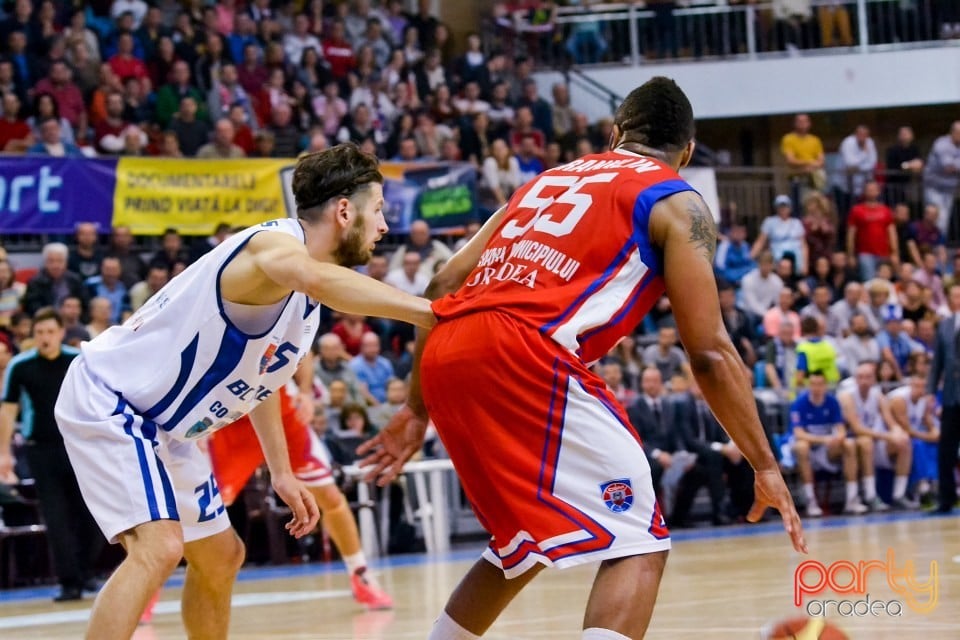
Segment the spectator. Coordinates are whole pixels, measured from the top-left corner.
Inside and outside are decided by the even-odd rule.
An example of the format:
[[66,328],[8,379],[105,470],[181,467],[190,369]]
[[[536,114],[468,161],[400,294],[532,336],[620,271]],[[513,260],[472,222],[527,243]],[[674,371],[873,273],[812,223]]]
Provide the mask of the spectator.
[[42,155],[56,157],[82,157],[83,153],[75,144],[63,142],[60,124],[55,118],[50,118],[41,122],[39,126],[40,132],[39,141],[27,150],[28,154]]
[[313,100],[313,108],[319,120],[325,134],[329,137],[336,136],[342,121],[349,113],[347,103],[339,94],[339,83],[333,79],[325,83],[322,94],[317,96]]
[[[921,286],[925,288],[922,302],[938,313],[949,314],[948,303],[945,293],[944,281],[939,274],[939,262],[933,251],[926,250],[922,252],[920,267],[915,273],[913,279]],[[916,321],[921,318],[912,318]]]
[[938,137],[934,142],[926,161],[923,177],[925,203],[937,206],[939,212],[938,225],[945,237],[950,232],[950,223],[956,191],[960,185],[960,121],[954,121],[951,126],[949,134]]
[[324,59],[329,63],[332,75],[339,81],[345,81],[349,73],[355,66],[354,50],[350,42],[346,39],[344,22],[340,19],[334,19],[331,24],[328,36],[322,43],[322,51]]
[[19,311],[26,287],[23,283],[17,281],[15,270],[9,261],[5,257],[0,260],[0,328],[6,329],[10,327],[13,315]]
[[177,265],[186,265],[189,261],[189,257],[186,249],[183,245],[182,238],[177,229],[172,227],[166,229],[163,233],[161,241],[161,249],[155,253],[151,261],[152,264],[162,264],[166,266],[170,274],[171,278],[178,274]]
[[844,289],[844,296],[830,306],[827,318],[827,334],[834,336],[845,336],[849,334],[851,318],[856,314],[861,314],[869,317],[870,309],[863,301],[863,286],[857,282],[849,282]]
[[249,123],[255,121],[255,117],[251,122],[245,109],[241,104],[237,104],[230,107],[228,118],[234,127],[235,133],[233,143],[242,149],[245,155],[249,156],[253,152],[255,147],[254,140],[254,133]]
[[422,259],[420,253],[413,250],[404,254],[402,258],[402,268],[395,268],[390,270],[384,280],[388,284],[413,295],[423,296],[430,279],[421,267]]
[[637,393],[624,383],[624,374],[623,369],[620,363],[615,361],[610,361],[603,364],[601,368],[601,376],[607,388],[618,402],[625,407],[631,406],[636,400]]
[[780,148],[790,171],[790,177],[796,191],[795,196],[798,201],[805,198],[808,191],[822,191],[826,188],[825,157],[822,143],[819,137],[811,133],[811,121],[808,114],[797,114],[794,119],[794,126],[793,131],[783,136]]
[[521,184],[525,184],[535,178],[544,171],[544,164],[542,160],[542,150],[538,148],[535,136],[531,134],[526,134],[521,137],[520,146],[516,156],[519,172]]
[[103,254],[99,246],[98,228],[95,223],[87,222],[77,223],[75,231],[76,249],[70,254],[67,270],[77,275],[83,280],[99,273]]
[[164,23],[165,19],[162,12],[159,7],[150,7],[139,27],[135,29],[134,36],[141,50],[143,51],[145,60],[149,60],[156,57],[158,44],[161,39],[169,37],[170,33]]
[[810,303],[803,308],[800,313],[801,319],[809,317],[813,317],[827,328],[832,299],[832,292],[830,288],[827,284],[819,284],[813,290]]
[[756,268],[748,273],[743,277],[741,290],[743,309],[759,317],[763,317],[769,309],[777,303],[784,284],[781,278],[773,272],[774,261],[772,253],[766,251],[761,254]]
[[98,63],[102,60],[99,39],[94,31],[88,28],[86,21],[86,15],[84,10],[77,8],[71,12],[69,20],[69,26],[64,27],[63,35],[66,39],[69,47],[78,41],[85,44],[91,58]]
[[661,327],[658,331],[657,343],[646,347],[643,352],[642,359],[644,367],[655,367],[660,370],[662,379],[669,380],[680,373],[688,378],[692,377],[688,358],[681,348],[677,346],[677,338],[676,329],[672,327]]
[[[196,119],[201,120],[207,120],[207,112],[204,97],[198,89],[192,85],[190,81],[191,77],[190,68],[186,61],[180,60],[175,63],[171,72],[171,80],[157,91],[156,108],[156,116],[159,123],[163,128],[171,124],[174,116],[183,105],[183,99],[188,97],[193,99],[196,106]],[[186,150],[181,139],[181,147],[186,155],[193,155]]]
[[245,157],[244,151],[234,143],[235,131],[234,126],[230,119],[226,118],[221,118],[215,124],[213,136],[211,142],[201,147],[197,152],[197,157],[205,159],[228,159],[241,158]]
[[226,117],[233,108],[240,107],[245,111],[247,122],[255,123],[256,119],[250,98],[239,82],[236,66],[231,63],[221,65],[219,76],[214,83],[208,95],[208,102],[210,117],[215,118]]
[[811,192],[803,199],[804,216],[802,220],[808,259],[811,264],[821,257],[829,259],[837,244],[837,217],[832,201],[819,192]]
[[523,95],[517,103],[518,108],[526,107],[530,109],[533,118],[532,125],[536,129],[544,133],[545,140],[537,146],[542,147],[553,138],[553,110],[549,103],[539,96],[537,83],[532,78],[523,83]]
[[800,325],[802,338],[797,347],[798,358],[797,369],[798,386],[803,386],[813,372],[819,372],[829,384],[834,385],[841,380],[838,365],[838,354],[836,349],[830,341],[824,339],[824,325],[816,318],[808,316],[802,319]]
[[903,312],[899,305],[889,304],[883,306],[884,329],[877,336],[877,342],[880,347],[882,359],[890,364],[894,370],[897,380],[902,379],[903,373],[906,369],[909,358],[912,353],[923,351],[923,347],[912,340],[902,329]]
[[468,82],[464,88],[462,97],[453,100],[453,106],[460,115],[471,118],[479,113],[487,113],[490,109],[490,103],[480,98],[480,85],[476,82]]
[[136,252],[132,250],[133,242],[133,237],[129,227],[124,225],[113,226],[111,238],[111,245],[106,256],[117,258],[121,266],[121,282],[129,289],[146,276],[146,264]]
[[881,192],[879,184],[871,180],[863,186],[863,202],[854,206],[849,213],[846,244],[848,256],[852,263],[859,264],[861,280],[866,281],[872,279],[876,273],[878,261],[889,258],[896,268],[899,264],[899,252],[896,228],[891,210],[879,200]]
[[95,297],[91,299],[89,307],[90,311],[90,322],[84,327],[91,340],[98,336],[116,323],[112,318],[114,314],[111,302],[109,299],[101,297]]
[[369,416],[376,429],[380,430],[405,406],[408,396],[407,384],[401,379],[397,378],[393,378],[387,382],[386,391],[386,400],[369,410]]
[[122,82],[131,77],[139,79],[144,79],[149,77],[149,73],[147,68],[143,61],[135,56],[134,52],[135,42],[133,35],[127,31],[119,35],[117,41],[117,53],[108,59],[108,63],[115,74]]
[[166,285],[170,278],[170,270],[166,263],[152,263],[147,270],[145,279],[133,285],[130,289],[129,297],[130,299],[130,309],[134,312],[144,305],[153,295]]
[[95,126],[95,140],[97,149],[100,153],[110,155],[118,155],[123,154],[127,147],[126,137],[135,135],[141,148],[147,144],[147,135],[135,125],[124,120],[125,106],[123,93],[114,92],[107,96],[107,118]]
[[733,222],[730,227],[725,239],[721,241],[717,249],[714,264],[719,276],[736,285],[740,285],[742,278],[757,266],[750,254],[751,249],[746,240],[747,231],[745,226],[738,222]]
[[837,37],[837,46],[850,47],[854,46],[850,23],[850,16],[847,8],[841,4],[832,4],[817,6],[817,17],[820,29],[820,45],[826,48],[834,46],[834,33]]
[[21,102],[16,93],[6,91],[2,96],[3,116],[0,120],[0,151],[8,153],[23,153],[33,144],[34,136],[31,126],[20,116]]
[[320,40],[310,32],[310,22],[308,16],[304,14],[298,14],[294,19],[293,30],[285,35],[283,39],[283,48],[286,56],[291,65],[295,66],[299,66],[305,49],[310,48],[319,51],[322,47]]
[[731,283],[724,281],[718,282],[719,301],[725,327],[740,357],[751,368],[757,359],[753,344],[755,337],[755,321],[746,311],[736,306],[736,292],[734,287]]
[[11,31],[7,39],[8,58],[13,62],[14,82],[25,91],[25,88],[34,86],[35,82],[40,79],[40,63],[35,55],[27,49],[27,38],[26,31]]
[[113,0],[110,11],[110,16],[115,20],[128,13],[133,17],[133,28],[139,28],[147,14],[149,8],[146,2],[142,0]]
[[483,160],[482,171],[483,186],[490,191],[493,201],[494,209],[504,205],[516,189],[522,184],[519,166],[517,159],[511,152],[506,142],[499,138],[493,141],[490,146],[490,155]]
[[840,343],[840,347],[847,365],[848,369],[854,370],[861,364],[867,362],[878,363],[881,359],[881,350],[866,315],[858,312],[850,317],[850,332]]
[[767,343],[765,349],[764,368],[766,379],[770,387],[785,397],[795,390],[797,381],[797,365],[798,361],[797,346],[797,335],[799,331],[799,325],[790,320],[785,320],[779,324],[778,331]]
[[301,134],[292,123],[293,112],[289,105],[281,103],[275,106],[271,112],[271,120],[266,129],[273,137],[274,149],[274,157],[289,158],[294,158],[299,154]]
[[[514,107],[509,101],[508,93],[509,91],[509,86],[506,82],[502,82],[495,85],[492,90],[488,114],[491,124],[491,130],[498,134],[503,134],[508,131],[514,126],[516,113]],[[586,126],[587,118],[585,115],[580,115],[581,122]]]
[[99,84],[101,63],[99,59],[93,57],[89,52],[88,45],[82,41],[76,41],[70,45],[67,55],[67,60],[73,72],[73,80],[83,96],[89,96]]
[[510,144],[515,153],[519,155],[524,137],[533,137],[536,149],[538,154],[542,155],[544,149],[546,144],[546,137],[544,133],[533,125],[534,121],[532,112],[530,108],[526,106],[517,107],[514,128],[511,130],[509,138]]
[[681,435],[675,427],[675,404],[669,401],[666,395],[661,374],[655,367],[643,371],[641,380],[642,394],[636,402],[628,408],[628,416],[633,427],[641,437],[645,454],[648,459],[656,494],[662,496],[665,509],[671,509],[673,502],[672,497],[675,493],[682,473],[673,472],[677,477],[670,482],[661,483],[666,471],[676,463],[681,463],[680,457],[675,461],[674,456],[682,445]]
[[795,341],[800,338],[800,316],[793,309],[795,298],[794,290],[784,285],[779,292],[777,304],[765,312],[762,323],[765,335],[769,338],[774,338],[779,335],[783,323],[789,323],[793,328]]
[[27,119],[28,124],[32,127],[37,138],[41,137],[41,126],[44,121],[51,119],[57,121],[59,128],[59,134],[58,139],[62,142],[66,144],[74,145],[76,141],[73,128],[69,121],[61,116],[56,102],[50,94],[39,94],[35,96],[34,107],[34,115]]
[[4,96],[8,94],[15,94],[20,100],[22,106],[28,98],[26,88],[19,84],[16,77],[13,64],[10,59],[0,58],[0,96]]
[[371,50],[376,66],[379,69],[386,67],[391,55],[391,48],[383,33],[383,28],[380,19],[374,17],[367,19],[362,36],[355,40],[355,50],[359,52],[361,49],[368,48]]
[[365,398],[369,405],[376,405],[387,401],[387,386],[390,380],[394,378],[394,369],[390,361],[382,356],[380,338],[377,334],[371,331],[363,334],[360,344],[360,353],[350,361],[350,365],[359,381],[364,385],[366,391]]
[[120,279],[121,273],[121,264],[119,259],[115,257],[107,257],[102,260],[98,275],[88,277],[85,282],[91,298],[100,298],[105,299],[110,303],[111,311],[109,319],[112,324],[118,324],[122,321],[123,313],[130,311],[130,298],[127,288]]
[[838,208],[842,211],[848,210],[853,200],[864,194],[865,184],[872,179],[878,160],[877,150],[869,129],[866,125],[858,125],[853,133],[845,138],[841,143],[839,150],[841,163],[839,172],[834,177]]
[[390,267],[392,271],[404,263],[404,256],[409,253],[419,253],[421,260],[419,271],[429,278],[434,272],[434,266],[436,262],[449,260],[452,256],[450,249],[441,241],[432,239],[429,225],[423,220],[415,220],[410,224],[409,237],[407,242],[399,246],[391,258]]
[[[345,350],[343,342],[339,336],[332,333],[321,335],[317,342],[318,350],[315,367],[315,375],[329,391],[331,400],[328,404],[334,404],[332,400],[334,395],[334,382],[341,382],[344,386],[345,399],[349,401],[358,401],[360,397],[360,384],[353,369],[348,364],[349,359]],[[328,412],[328,418],[339,418],[339,415],[332,415]]]
[[835,396],[827,391],[827,381],[822,371],[810,371],[810,389],[799,396],[791,406],[790,416],[794,439],[793,448],[802,481],[803,492],[806,499],[806,516],[819,518],[824,513],[817,503],[813,488],[814,471],[824,471],[835,474],[842,469],[846,484],[844,513],[859,515],[867,512],[867,507],[860,501],[857,483],[857,449],[854,439],[847,438],[839,403]]
[[48,76],[37,83],[34,90],[37,95],[44,94],[50,94],[57,104],[60,115],[65,118],[76,131],[81,132],[85,131],[87,123],[86,107],[80,90],[72,80],[71,70],[64,61],[55,61],[51,63]]
[[886,172],[885,176],[886,188],[886,199],[888,203],[906,201],[911,194],[908,193],[908,187],[914,179],[923,172],[924,164],[919,148],[916,144],[913,129],[908,126],[903,126],[898,129],[897,140],[896,144],[888,148],[886,154]]
[[684,449],[696,455],[696,463],[684,479],[673,510],[671,526],[683,525],[699,487],[706,486],[709,493],[713,525],[729,524],[731,520],[724,502],[729,488],[730,512],[739,519],[745,518],[753,503],[753,471],[737,447],[731,440],[710,410],[695,381],[688,392],[681,394],[677,400],[677,425],[680,431]]
[[257,43],[248,43],[243,48],[242,62],[238,65],[238,79],[241,85],[248,95],[254,96],[259,94],[269,78],[269,71],[262,61],[262,50]]
[[197,118],[199,109],[197,99],[187,94],[180,101],[179,111],[174,115],[169,124],[170,131],[175,135],[179,149],[184,156],[194,157],[198,151],[206,142],[209,136],[209,125],[204,121]]
[[922,253],[929,252],[933,254],[936,262],[940,266],[946,266],[946,239],[939,226],[939,208],[933,204],[928,204],[924,207],[922,219],[909,224],[907,235],[906,246],[911,261],[918,266],[924,265]]
[[805,240],[805,231],[802,222],[792,216],[792,204],[790,198],[785,195],[778,195],[774,201],[775,215],[766,217],[761,225],[760,233],[753,245],[751,256],[755,259],[768,245],[774,259],[778,261],[787,256],[792,256],[796,271],[801,275],[806,273],[808,264],[807,247]]

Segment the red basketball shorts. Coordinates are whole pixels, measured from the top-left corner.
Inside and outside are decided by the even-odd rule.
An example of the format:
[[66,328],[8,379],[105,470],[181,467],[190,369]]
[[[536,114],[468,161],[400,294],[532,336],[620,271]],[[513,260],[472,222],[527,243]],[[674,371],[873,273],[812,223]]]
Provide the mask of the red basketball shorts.
[[[255,431],[249,418],[245,416],[236,422],[214,433],[210,440],[210,453],[214,472],[224,504],[231,504],[258,467],[264,464],[264,457]],[[293,401],[283,388],[276,392],[281,394],[281,416],[291,465],[296,477],[309,486],[322,486],[334,483],[328,453],[317,435],[300,417]]]
[[424,400],[477,515],[493,538],[483,557],[502,569],[507,578],[515,577],[538,563],[560,567],[670,549],[670,539],[652,488],[651,472],[637,435],[622,408],[596,376],[582,362],[535,329],[499,312],[482,312],[440,322],[431,333],[423,356],[421,372]]

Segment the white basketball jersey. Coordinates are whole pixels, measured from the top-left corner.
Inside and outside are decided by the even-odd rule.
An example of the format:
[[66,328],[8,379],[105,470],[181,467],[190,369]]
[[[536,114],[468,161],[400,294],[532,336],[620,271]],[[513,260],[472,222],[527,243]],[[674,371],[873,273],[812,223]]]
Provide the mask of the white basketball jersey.
[[[136,411],[178,440],[206,436],[249,412],[291,378],[300,359],[310,348],[319,317],[319,303],[296,291],[276,305],[257,307],[227,303],[221,298],[220,276],[230,261],[256,233],[285,233],[303,241],[303,231],[296,219],[272,220],[236,234],[212,250],[161,289],[122,325],[110,328],[95,339],[82,345],[82,355],[90,372]],[[227,315],[224,304],[259,322],[266,330],[255,335],[242,332]]]
[[901,398],[905,401],[909,423],[912,429],[919,431],[925,431],[923,420],[926,413],[926,408],[927,400],[926,396],[922,396],[918,401],[914,402],[911,398],[911,390],[909,384],[893,390],[887,394],[889,398]]
[[862,425],[867,428],[876,431],[885,431],[886,429],[880,410],[880,400],[883,394],[878,384],[870,388],[866,398],[863,398],[853,377],[844,380],[838,387],[838,392],[848,393],[854,399],[857,415]]

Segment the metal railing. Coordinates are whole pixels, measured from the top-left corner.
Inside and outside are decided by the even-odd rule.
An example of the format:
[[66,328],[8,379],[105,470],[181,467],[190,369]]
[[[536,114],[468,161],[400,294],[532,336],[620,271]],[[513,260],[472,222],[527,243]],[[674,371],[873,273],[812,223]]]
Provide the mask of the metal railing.
[[809,10],[796,15],[786,15],[777,1],[745,4],[745,0],[692,0],[693,7],[678,4],[604,3],[559,7],[548,24],[530,25],[526,11],[493,17],[487,25],[487,44],[513,54],[529,54],[548,66],[609,62],[637,64],[661,59],[754,58],[766,55],[793,55],[829,49],[864,52],[915,46],[928,46],[945,38],[960,42],[960,3],[950,0],[850,0],[838,3],[831,0],[811,0]]

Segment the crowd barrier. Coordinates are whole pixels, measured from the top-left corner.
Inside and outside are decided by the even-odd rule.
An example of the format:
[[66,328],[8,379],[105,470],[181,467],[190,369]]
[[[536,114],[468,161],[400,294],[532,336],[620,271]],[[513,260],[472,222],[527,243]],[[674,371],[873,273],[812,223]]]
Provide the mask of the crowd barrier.
[[[95,222],[104,232],[117,225],[128,225],[135,235],[158,235],[171,226],[184,235],[209,235],[220,221],[239,228],[296,213],[291,184],[295,161],[282,159],[195,160],[130,157],[104,159],[28,157],[0,157],[0,234],[71,234],[79,222]],[[385,216],[392,233],[405,233],[414,219],[425,219],[434,229],[461,226],[477,215],[476,189],[477,171],[467,163],[383,163]]]

